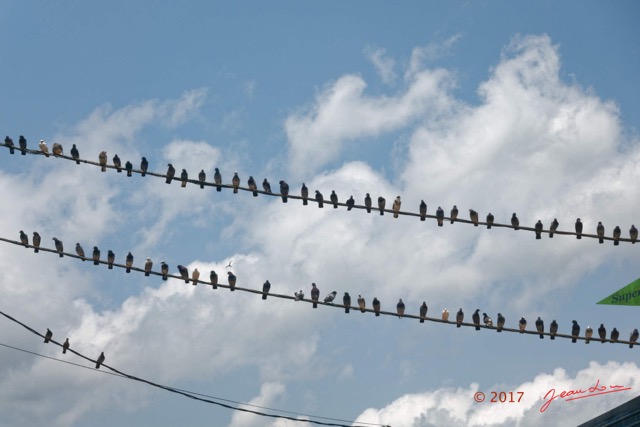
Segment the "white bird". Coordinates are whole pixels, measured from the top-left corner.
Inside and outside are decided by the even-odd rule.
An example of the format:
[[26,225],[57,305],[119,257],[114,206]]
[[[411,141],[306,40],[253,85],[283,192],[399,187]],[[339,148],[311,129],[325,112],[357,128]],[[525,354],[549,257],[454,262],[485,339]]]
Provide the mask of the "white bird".
[[447,308],[445,308],[442,312],[442,319],[444,322],[448,322],[449,316],[449,312]]
[[197,284],[197,282],[200,276],[200,273],[197,268],[195,268],[192,273],[192,283],[195,287]]
[[48,148],[44,140],[40,140],[39,145],[40,150],[44,153],[46,157],[49,157],[48,150]]
[[304,294],[302,290],[299,291],[294,293],[295,299],[295,301],[303,300],[304,298]]
[[394,218],[398,218],[398,214],[400,210],[401,204],[401,200],[400,196],[397,196],[393,204],[392,209],[394,213]]

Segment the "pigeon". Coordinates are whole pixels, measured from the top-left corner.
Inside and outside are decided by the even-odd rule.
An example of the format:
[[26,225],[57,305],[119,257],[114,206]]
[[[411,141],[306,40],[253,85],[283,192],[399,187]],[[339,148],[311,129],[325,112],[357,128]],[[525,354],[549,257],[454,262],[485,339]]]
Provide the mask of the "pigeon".
[[102,364],[104,363],[105,359],[104,352],[101,352],[101,353],[96,362],[96,369],[99,369]]
[[264,178],[262,185],[263,186],[263,190],[267,193],[272,193],[271,187],[269,182],[268,182],[267,178]]
[[369,193],[366,193],[365,200],[364,200],[366,211],[367,209],[367,213],[371,213],[372,201]]
[[363,313],[365,312],[366,304],[365,300],[359,293],[357,301],[358,305],[358,306],[361,312]]
[[581,239],[581,235],[583,230],[583,225],[580,219],[581,218],[577,218],[575,225],[576,238],[579,239]]
[[426,317],[428,311],[428,307],[425,301],[423,301],[423,302],[419,309],[420,321],[420,323],[424,323],[424,321]]
[[304,299],[304,292],[302,290],[298,290],[300,291],[294,293],[294,299],[295,301],[299,301]]
[[471,220],[474,225],[474,226],[478,226],[479,217],[477,211],[473,210],[474,209],[469,209],[470,217]]
[[456,316],[456,323],[458,328],[461,327],[461,323],[463,322],[464,318],[464,314],[461,308],[460,308],[457,313]]
[[39,147],[42,153],[47,157],[49,157],[48,148],[44,140],[40,140],[39,145]]
[[307,205],[308,203],[308,198],[309,192],[308,194],[308,189],[305,184],[306,183],[303,183],[301,189],[301,195],[303,203],[303,205]]
[[632,244],[636,244],[635,243],[638,237],[638,229],[634,226],[636,225],[632,225],[629,231],[629,233]]
[[590,343],[590,340],[593,334],[593,329],[589,326],[588,326],[585,331],[585,343],[588,344]]
[[421,221],[425,221],[426,217],[427,210],[427,206],[423,199],[422,199],[419,207],[420,219]]
[[436,211],[436,217],[438,226],[442,227],[443,226],[444,216],[444,210],[439,206]]
[[22,230],[19,231],[20,236],[20,240],[22,244],[26,247],[28,246],[28,237],[24,231]]
[[265,300],[267,299],[267,295],[269,292],[271,285],[269,281],[268,280],[263,284],[262,291],[262,299]]
[[83,262],[85,261],[85,253],[80,243],[76,243],[75,249],[78,256],[81,257]]
[[321,208],[323,208],[323,197],[321,193],[317,190],[315,192],[315,199],[318,203],[318,207]]
[[79,157],[79,151],[76,146],[74,143],[70,151],[72,158],[76,160],[76,164],[80,164]]
[[384,212],[386,200],[381,196],[379,196],[378,199],[378,206],[380,213],[380,215],[384,215]]
[[253,176],[250,176],[248,180],[248,187],[252,192],[253,196],[256,197],[258,196],[257,187],[257,185]]
[[187,173],[186,169],[182,169],[181,174],[181,187],[186,187],[188,179],[188,171]]
[[216,166],[214,173],[214,182],[216,185],[216,189],[219,193],[221,191],[221,187],[222,179],[221,173],[220,173],[218,168]]
[[343,305],[345,308],[345,313],[349,313],[351,304],[351,298],[348,292],[345,292],[343,296]]
[[535,322],[536,329],[539,334],[539,338],[542,339],[544,339],[544,322],[541,318],[540,315]]
[[399,213],[401,205],[401,200],[400,196],[397,196],[392,206],[392,209],[394,213],[394,218],[398,218]]
[[332,190],[332,192],[330,196],[331,203],[333,204],[334,209],[337,209],[338,207],[338,197],[334,190]]
[[39,248],[41,240],[39,233],[35,232],[33,232],[33,237],[32,241],[34,248],[34,252],[37,253],[39,252]]
[[127,177],[131,177],[132,176],[133,164],[129,161],[128,160],[125,164],[125,168],[127,172]]
[[346,203],[348,212],[349,211],[352,210],[352,209],[355,205],[355,201],[352,195],[351,195],[349,199],[348,199]]
[[480,318],[479,309],[476,309],[474,313],[472,315],[472,320],[475,326],[475,328],[478,332],[480,329]]
[[638,329],[634,329],[630,336],[629,342],[630,340],[629,348],[633,348],[634,343],[636,343],[639,337],[639,334]]
[[621,236],[621,230],[619,226],[616,226],[613,231],[614,245],[619,245],[619,240]]
[[67,350],[68,350],[70,345],[69,340],[67,337],[66,339],[62,346],[63,350],[63,354],[66,354]]
[[598,333],[600,340],[601,343],[604,343],[606,339],[606,329],[602,323],[598,329]]
[[442,321],[447,322],[448,322],[449,316],[449,312],[447,308],[445,308],[442,312]]
[[236,280],[237,280],[236,276],[230,271],[228,273],[228,282],[230,290],[231,291],[235,291]]
[[107,159],[107,155],[106,151],[101,151],[99,155],[99,163],[101,167],[101,171],[104,172],[106,172],[107,168],[106,169]]
[[117,172],[120,173],[122,172],[121,163],[121,161],[118,155],[116,153],[113,158],[113,163],[116,168]]
[[52,154],[53,152],[54,156],[58,156],[63,154],[63,149],[62,145],[58,143],[54,143],[52,146]]
[[375,315],[376,316],[380,316],[380,312],[381,306],[380,302],[375,296],[372,301],[372,305]]
[[108,250],[107,259],[108,265],[108,269],[113,269],[113,264],[115,260],[115,255],[113,251],[112,250]]
[[555,319],[552,322],[551,321],[549,333],[550,331],[550,338],[551,340],[555,340],[555,336],[557,333],[558,329],[558,325]]
[[234,172],[234,175],[232,179],[233,191],[233,193],[238,193],[238,188],[240,184],[240,179],[237,172]]
[[51,330],[47,328],[47,331],[44,338],[44,343],[49,343],[53,335]]
[[[60,240],[54,237],[53,239],[55,243],[55,247],[57,252],[59,253],[59,257],[63,257],[63,242]],[[34,245],[35,247],[35,243],[34,241]]]
[[204,189],[204,184],[206,180],[206,174],[203,168],[199,173],[198,178],[200,182],[200,188],[203,189]]
[[619,338],[619,331],[614,327],[612,331],[611,332],[610,339],[611,343],[615,343]]
[[8,136],[7,135],[4,141],[6,146],[9,147],[10,154],[14,154],[14,144],[12,139]]
[[218,276],[216,272],[213,270],[211,270],[210,273],[210,280],[212,287],[212,289],[217,289],[218,280]]
[[192,282],[193,286],[196,286],[199,278],[200,277],[200,273],[198,269],[196,268],[195,268],[192,273]]
[[524,333],[527,323],[526,319],[523,317],[522,316],[519,322],[519,329],[520,333]]
[[134,258],[131,252],[128,252],[128,253],[125,260],[126,269],[126,273],[130,273]]
[[494,216],[490,213],[486,216],[487,229],[491,229],[492,226],[494,222]]
[[554,218],[554,219],[550,226],[550,230],[549,237],[552,238],[553,238],[554,233],[557,229],[559,225],[559,224],[556,218]]
[[[21,154],[24,155],[26,155],[27,142],[26,138],[22,135],[20,135],[19,140],[19,145],[21,150]],[[72,156],[73,154],[73,149],[72,151]],[[77,162],[78,164],[80,163],[78,162]]]
[[148,169],[148,162],[146,158],[147,157],[142,157],[141,162],[140,168],[142,172],[141,175],[143,177],[145,176]]
[[580,331],[580,327],[577,322],[578,321],[573,320],[572,323],[572,332],[571,330],[572,338],[572,343],[576,343],[577,342],[577,338],[579,335]]
[[535,228],[535,233],[536,239],[541,239],[541,234],[543,229],[543,225],[540,219],[535,225],[534,230]]
[[483,323],[488,327],[493,327],[493,322],[491,318],[485,313],[483,313]]
[[405,305],[401,298],[400,298],[398,303],[397,304],[396,309],[397,307],[397,313],[399,318],[403,317],[405,310]]
[[172,164],[169,163],[168,165],[168,169],[166,175],[166,181],[164,181],[168,184],[170,184],[175,174],[175,169]]
[[168,280],[168,272],[169,268],[168,264],[165,263],[165,261],[161,261],[161,268],[162,280]]
[[99,265],[100,253],[100,251],[96,245],[95,247],[94,245],[92,254],[93,264],[95,265]]
[[599,242],[600,244],[604,243],[604,239],[603,239],[605,232],[603,224],[599,221],[597,227],[596,232],[597,230],[597,234],[599,237]]
[[512,216],[511,220],[511,224],[515,231],[519,229],[519,220],[516,215],[516,213],[513,213]]
[[310,294],[311,292],[311,298],[313,302],[313,308],[317,308],[317,301],[319,300],[320,292],[315,283],[312,283],[312,288]]
[[335,291],[333,291],[324,298],[324,303],[328,303],[333,304],[333,301],[337,294],[337,292]]
[[289,191],[289,185],[284,180],[280,180],[282,181],[279,181],[280,187],[280,192],[282,200],[283,203],[287,203]]
[[505,324],[505,319],[501,313],[498,313],[497,318],[497,332],[502,332],[502,330]]
[[189,283],[189,275],[188,270],[185,266],[181,265],[177,265],[178,270],[181,276],[185,281],[185,283]]
[[144,268],[145,272],[145,276],[149,276],[153,265],[153,263],[150,257],[147,257],[146,260]]
[[457,207],[458,206],[454,205],[450,213],[450,223],[453,224],[457,218],[459,212]]

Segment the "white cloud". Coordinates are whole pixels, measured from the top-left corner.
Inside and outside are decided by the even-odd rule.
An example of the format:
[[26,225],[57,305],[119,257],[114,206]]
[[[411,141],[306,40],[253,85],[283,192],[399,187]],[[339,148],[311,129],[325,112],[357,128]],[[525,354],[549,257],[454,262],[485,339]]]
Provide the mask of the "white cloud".
[[[248,404],[266,407],[271,406],[276,399],[285,392],[286,388],[283,384],[276,382],[269,382],[262,385],[259,395],[249,401]],[[229,427],[244,427],[263,426],[268,418],[244,412],[235,412],[229,425]],[[246,407],[250,409],[263,412],[266,412],[259,408]]]
[[392,84],[396,81],[395,65],[395,61],[386,55],[386,50],[382,48],[374,48],[369,46],[365,48],[364,53],[374,66],[380,77],[385,84]]

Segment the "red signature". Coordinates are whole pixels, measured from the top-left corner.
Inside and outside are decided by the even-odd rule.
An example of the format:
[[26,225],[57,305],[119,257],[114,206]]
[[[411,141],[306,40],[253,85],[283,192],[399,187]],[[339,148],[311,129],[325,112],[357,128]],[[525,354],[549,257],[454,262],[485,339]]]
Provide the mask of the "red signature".
[[620,385],[599,386],[599,378],[595,385],[585,390],[580,389],[563,391],[556,395],[556,389],[550,389],[545,395],[543,399],[545,402],[540,409],[540,412],[544,412],[555,399],[559,398],[568,401],[580,399],[588,397],[623,391],[632,389],[630,387],[618,386]]

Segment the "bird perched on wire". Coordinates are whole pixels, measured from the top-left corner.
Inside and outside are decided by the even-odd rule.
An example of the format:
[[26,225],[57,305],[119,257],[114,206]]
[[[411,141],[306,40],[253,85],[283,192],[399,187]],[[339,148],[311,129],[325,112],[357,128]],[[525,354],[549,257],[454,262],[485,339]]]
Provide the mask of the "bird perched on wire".
[[355,205],[355,201],[352,195],[351,195],[349,199],[348,199],[346,203],[348,212],[349,211],[352,210],[352,209]]
[[493,322],[491,317],[490,317],[485,313],[483,313],[483,323],[488,327],[493,327]]
[[183,168],[181,172],[181,187],[186,187],[188,179],[188,172]]
[[541,221],[542,220],[538,220],[534,227],[536,239],[541,239],[541,234],[543,229],[543,225]]
[[166,181],[164,181],[168,184],[170,184],[172,180],[175,175],[175,169],[171,163],[168,164],[168,169],[166,173]]
[[28,237],[24,231],[22,230],[19,231],[20,239],[21,243],[26,247],[28,246]]
[[47,328],[47,331],[44,338],[44,343],[49,343],[52,338],[52,334],[53,335],[51,330]]
[[152,269],[153,263],[150,257],[147,257],[146,260],[144,268],[145,272],[145,276],[149,276]]
[[474,226],[478,226],[479,217],[477,211],[473,210],[474,209],[469,209],[470,219],[474,225]]
[[463,322],[464,318],[464,314],[461,308],[460,308],[457,313],[456,316],[456,323],[458,328],[461,327],[461,323]]
[[79,157],[79,151],[76,146],[76,144],[73,144],[71,149],[70,152],[71,155],[74,160],[75,158],[76,164],[80,164]]
[[384,212],[386,201],[382,196],[379,196],[378,199],[378,206],[380,213],[380,215],[384,215]]
[[206,174],[203,168],[199,173],[198,178],[200,182],[200,188],[203,189],[204,189],[204,184],[206,180]]
[[399,300],[396,307],[397,309],[398,318],[399,318],[403,317],[405,310],[405,305],[401,298]]
[[168,280],[168,273],[169,267],[167,263],[164,262],[166,261],[161,261],[161,268],[162,280]]
[[330,196],[330,200],[333,205],[334,209],[337,209],[338,207],[338,197],[334,190],[332,190],[332,192]]
[[557,231],[559,224],[556,218],[554,218],[554,219],[550,226],[550,230],[549,237],[552,238],[553,238],[554,232]]
[[610,339],[611,343],[616,343],[619,338],[619,331],[614,327],[612,331],[611,330]]
[[125,164],[125,168],[127,172],[127,177],[131,177],[132,176],[133,164],[129,161],[128,160]]
[[598,333],[600,340],[601,343],[604,343],[606,339],[606,329],[603,324],[601,324],[597,331],[598,331]]
[[266,300],[271,286],[270,282],[267,280],[266,280],[262,288],[262,299],[265,300]]
[[525,318],[523,317],[522,316],[519,322],[519,329],[520,333],[524,333],[524,332],[526,328],[527,322]]
[[214,171],[214,182],[216,185],[216,189],[219,193],[221,190],[222,177],[218,168],[216,167]]
[[307,205],[308,203],[308,199],[309,193],[308,189],[305,184],[306,183],[303,183],[301,189],[301,194],[303,205]]
[[287,203],[289,191],[289,185],[284,180],[280,180],[279,182],[280,186],[280,192],[282,200],[283,203]]
[[357,300],[358,306],[361,312],[364,313],[366,310],[366,303],[364,297],[363,298],[361,294],[359,294]]
[[317,201],[318,205],[319,208],[323,208],[323,196],[317,189],[315,192],[315,200]]
[[237,278],[236,277],[230,270],[228,273],[228,282],[230,290],[231,291],[235,291],[236,282]]
[[367,213],[371,213],[372,204],[372,200],[369,193],[366,193],[364,201],[365,207],[367,211]]
[[212,289],[217,289],[218,280],[218,276],[216,272],[213,270],[211,270],[210,273],[210,280],[212,287]]
[[588,344],[590,343],[590,340],[593,334],[593,330],[589,325],[585,330],[585,343]]
[[380,302],[375,296],[372,301],[372,306],[376,317],[380,316],[381,303]]
[[44,140],[40,140],[39,145],[39,147],[42,153],[47,157],[49,157],[49,155],[48,148]]
[[629,233],[632,244],[636,244],[635,243],[638,237],[638,229],[634,226],[636,225],[632,225],[629,231]]
[[6,146],[9,148],[10,154],[14,154],[14,144],[12,139],[8,136],[6,136],[4,141]]
[[63,242],[60,240],[54,237],[53,238],[55,245],[56,250],[59,254],[59,257],[63,257],[63,250],[64,252],[63,246]]
[[419,309],[420,321],[420,323],[424,323],[424,321],[426,317],[428,311],[428,307],[425,301],[423,301],[423,302]]
[[505,324],[506,319],[505,318],[501,313],[498,313],[497,318],[497,332],[502,332],[503,329]]
[[613,231],[614,245],[619,245],[619,240],[621,236],[621,230],[619,226],[616,226]]
[[401,200],[400,196],[397,196],[392,206],[392,209],[394,213],[394,218],[398,218],[399,213],[401,205]]
[[425,221],[427,212],[427,206],[423,199],[421,202],[419,206],[420,219],[421,221]]
[[93,264],[95,265],[99,265],[100,253],[100,251],[96,245],[95,247],[94,245],[92,254]]
[[143,177],[145,176],[148,169],[148,162],[146,158],[147,157],[142,157],[141,162],[140,168],[141,170],[141,176]]
[[544,322],[539,315],[537,319],[535,322],[536,329],[539,334],[539,338],[542,339],[544,339]]
[[103,353],[102,351],[96,362],[96,369],[99,369],[102,364],[104,363],[105,359],[104,351]]
[[238,188],[240,184],[240,179],[238,175],[238,172],[234,172],[234,176],[232,177],[233,193],[238,193]]
[[257,187],[257,185],[253,176],[250,176],[248,180],[248,187],[252,192],[253,196],[256,197],[258,196]]
[[348,292],[345,292],[343,296],[343,305],[345,309],[345,313],[349,313],[351,304],[351,298]]
[[122,172],[121,163],[121,161],[118,155],[116,154],[115,154],[112,160],[113,160],[113,163],[116,168],[117,172],[120,173]]
[[630,340],[629,348],[633,348],[633,346],[637,341],[639,337],[639,333],[638,329],[634,329],[630,336],[629,342]]
[[52,146],[52,154],[53,152],[54,156],[58,156],[63,154],[63,149],[62,145],[58,143],[54,143]]
[[512,216],[511,220],[511,224],[515,231],[519,229],[519,220],[517,217],[516,213],[513,213]]
[[580,327],[576,320],[573,320],[572,323],[572,332],[571,330],[572,338],[572,343],[576,343],[578,337],[580,332]]
[[454,205],[450,213],[450,223],[453,224],[457,218],[459,212],[457,207],[458,206]]
[[189,275],[188,270],[185,266],[181,265],[177,265],[178,270],[181,276],[185,281],[185,283],[189,283]]
[[126,272],[126,273],[130,273],[134,258],[131,252],[128,252],[128,253],[125,260]]
[[489,213],[488,214],[486,218],[487,228],[487,229],[491,229],[491,228],[494,223],[494,218],[493,214]]
[[443,322],[448,322],[449,316],[449,312],[447,308],[446,308],[442,311],[442,315],[441,317]]
[[472,315],[472,320],[475,326],[475,328],[478,332],[480,329],[480,318],[479,309],[476,309],[474,313]]
[[33,232],[33,237],[32,241],[34,248],[34,252],[37,253],[39,252],[39,247],[41,242],[41,238],[38,232]]
[[99,154],[99,163],[101,167],[101,171],[104,172],[106,172],[107,168],[106,169],[107,159],[107,155],[106,151],[101,151]]
[[264,178],[262,185],[263,186],[263,190],[267,193],[272,193],[271,187],[269,182],[268,182],[267,178]]
[[19,138],[19,145],[21,150],[21,154],[26,156],[27,142],[26,138],[22,135],[20,135]]
[[107,259],[108,265],[108,269],[113,269],[113,264],[115,261],[115,255],[113,251],[112,250],[108,250]]
[[198,280],[200,276],[200,273],[196,267],[192,272],[192,283],[195,287],[197,284]]
[[597,234],[599,238],[599,242],[600,244],[604,243],[604,239],[603,239],[605,232],[604,226],[603,226],[602,222],[599,221],[596,230]]
[[294,293],[294,299],[295,301],[299,301],[304,299],[304,292],[302,290],[298,290],[300,291]]
[[317,308],[317,301],[319,300],[320,292],[315,283],[312,283],[312,288],[310,294],[311,294],[311,298],[313,302],[313,308]]
[[580,219],[581,218],[577,218],[575,225],[576,238],[579,239],[581,239],[581,235],[583,230],[583,225]]
[[66,339],[62,346],[63,350],[63,354],[67,354],[66,353],[70,346],[69,340],[67,337]]
[[558,329],[558,325],[555,319],[551,322],[550,327],[550,338],[551,340],[555,340],[555,336],[556,336]]
[[333,304],[333,302],[337,294],[337,292],[336,291],[332,291],[331,293],[327,295],[324,299],[324,303],[331,304]]
[[84,263],[85,260],[85,253],[80,243],[76,243],[75,249],[78,256],[81,258]]

